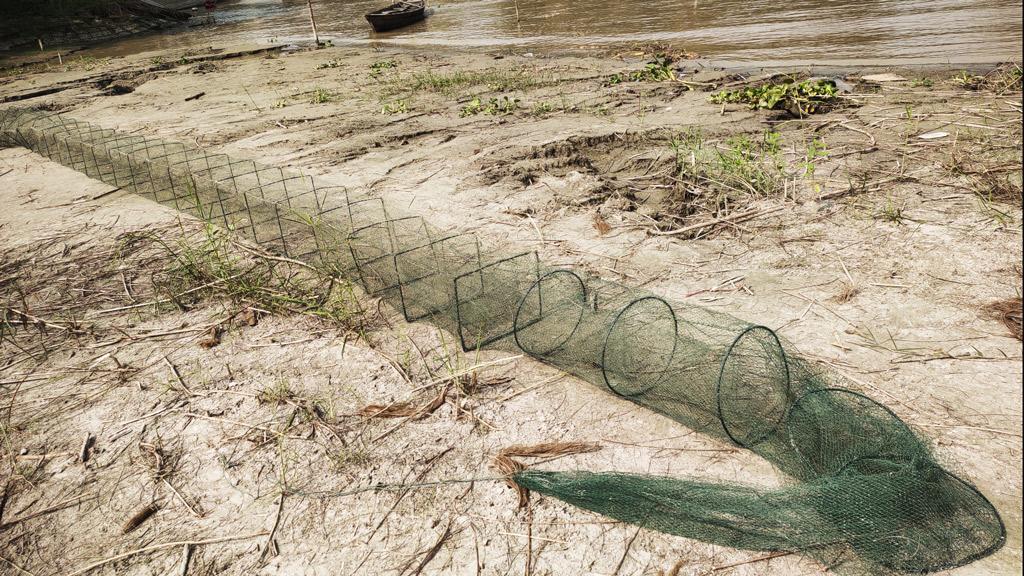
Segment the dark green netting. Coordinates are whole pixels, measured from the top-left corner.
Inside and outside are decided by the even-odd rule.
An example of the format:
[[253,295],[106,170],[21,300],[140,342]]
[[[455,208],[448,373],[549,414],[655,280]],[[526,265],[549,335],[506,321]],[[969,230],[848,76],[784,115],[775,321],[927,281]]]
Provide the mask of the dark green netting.
[[758,453],[794,480],[785,487],[769,490],[684,479],[610,473],[521,471],[513,476],[519,485],[596,512],[667,533],[744,549],[798,552],[831,566],[861,573],[927,572],[967,563],[998,550],[1005,540],[1005,528],[991,503],[968,483],[947,472],[936,462],[925,443],[890,410],[866,397],[839,387],[840,380],[798,357],[774,332],[718,312],[667,300],[650,292],[541,264],[535,252],[513,253],[489,246],[475,235],[437,229],[418,216],[401,213],[376,196],[321,185],[306,176],[181,144],[105,129],[61,115],[29,110],[0,110],[0,145],[20,145],[88,175],[218,225],[269,250],[353,280],[401,311],[408,321],[426,320],[456,335],[466,351],[485,348],[518,350],[687,426]]

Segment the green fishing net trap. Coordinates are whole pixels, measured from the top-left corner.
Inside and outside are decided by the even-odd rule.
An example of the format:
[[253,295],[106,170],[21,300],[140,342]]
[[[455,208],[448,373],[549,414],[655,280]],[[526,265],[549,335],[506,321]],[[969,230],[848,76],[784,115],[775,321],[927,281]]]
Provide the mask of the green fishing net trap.
[[419,216],[398,211],[378,196],[319,184],[311,177],[179,143],[107,129],[41,110],[0,110],[0,146],[22,146],[75,170],[221,227],[268,250],[356,282],[400,311],[408,321],[427,321],[455,335],[465,351],[487,348],[520,351],[690,428],[759,454],[792,480],[774,490],[667,477],[606,472],[520,470],[511,479],[519,486],[606,516],[662,532],[741,549],[800,553],[842,573],[887,574],[932,572],[969,563],[1001,548],[1006,530],[995,508],[974,486],[940,466],[924,441],[887,407],[842,386],[841,379],[802,359],[771,329],[569,269],[545,266],[534,252],[512,253],[489,245],[476,234],[438,229]]

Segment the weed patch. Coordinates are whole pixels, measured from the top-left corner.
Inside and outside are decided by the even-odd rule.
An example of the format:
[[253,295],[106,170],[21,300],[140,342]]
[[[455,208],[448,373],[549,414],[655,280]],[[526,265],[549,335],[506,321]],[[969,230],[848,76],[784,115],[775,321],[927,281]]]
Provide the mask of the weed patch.
[[313,92],[309,102],[312,104],[321,104],[329,102],[334,99],[334,95],[329,91],[323,88],[315,88]]
[[485,86],[492,92],[524,91],[540,84],[541,80],[523,70],[485,70],[483,71],[458,71],[446,74],[441,74],[431,71],[414,73],[410,76],[404,76],[392,79],[385,88],[384,95],[409,94],[419,92],[432,92],[451,96],[462,89],[478,86]]
[[146,236],[165,250],[171,258],[163,271],[154,276],[154,286],[163,299],[186,311],[204,298],[214,295],[225,297],[238,304],[272,313],[296,313],[318,317],[352,329],[360,325],[360,307],[350,284],[334,278],[326,278],[305,269],[297,272],[290,263],[266,258],[243,258],[237,255],[224,232],[207,225],[202,235],[168,242],[152,235]]
[[764,198],[782,195],[786,189],[786,179],[785,164],[781,155],[781,136],[775,131],[764,132],[760,140],[752,140],[744,135],[736,136],[719,143],[707,141],[699,129],[692,129],[673,140],[679,189],[675,196],[676,211],[685,216],[700,211],[709,211],[719,215],[728,213],[735,204],[748,197]]
[[519,100],[504,95],[501,99],[495,98],[491,98],[485,101],[478,97],[473,98],[469,103],[461,108],[460,113],[460,117],[472,116],[481,114],[492,115],[505,115],[513,113],[518,107]]
[[315,65],[315,70],[330,69],[337,68],[341,66],[341,62],[334,60],[329,60],[329,61]]
[[717,104],[734,103],[748,105],[751,109],[776,110],[787,110],[797,116],[803,116],[834,107],[839,97],[836,85],[832,80],[818,80],[814,81],[770,83],[733,90],[726,90],[711,95],[710,101]]
[[386,115],[394,115],[407,113],[409,110],[406,100],[398,100],[396,101],[384,104],[381,110],[381,114]]

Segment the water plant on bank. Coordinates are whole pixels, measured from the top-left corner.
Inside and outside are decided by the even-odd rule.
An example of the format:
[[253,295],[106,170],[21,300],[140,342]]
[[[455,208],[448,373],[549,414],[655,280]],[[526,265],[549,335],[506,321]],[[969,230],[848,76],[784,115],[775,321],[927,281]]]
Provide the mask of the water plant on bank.
[[673,81],[677,78],[675,72],[672,67],[673,59],[663,54],[659,54],[641,69],[626,74],[618,73],[612,75],[608,81],[609,85],[619,84],[626,81],[639,82],[660,82]]
[[774,110],[787,110],[798,116],[808,115],[831,107],[839,99],[839,92],[835,82],[827,79],[809,80],[798,82],[791,80],[780,82],[773,82],[731,90],[724,90],[711,95],[710,101],[717,104],[734,103],[748,105],[751,109]]
[[396,68],[398,65],[396,61],[392,59],[387,60],[377,61],[370,65],[370,77],[375,78],[380,78],[388,70]]

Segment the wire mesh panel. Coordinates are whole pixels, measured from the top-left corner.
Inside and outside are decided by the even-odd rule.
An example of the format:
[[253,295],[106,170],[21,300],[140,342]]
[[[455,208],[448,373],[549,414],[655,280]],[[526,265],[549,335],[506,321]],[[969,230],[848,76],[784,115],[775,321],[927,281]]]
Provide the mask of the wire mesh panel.
[[940,467],[922,439],[888,408],[841,386],[842,380],[800,357],[771,329],[572,270],[544,267],[534,252],[511,254],[488,245],[473,233],[437,229],[419,216],[401,213],[378,196],[320,184],[308,176],[182,144],[122,133],[40,110],[0,110],[0,146],[24,146],[71,168],[222,227],[273,252],[357,282],[401,311],[408,321],[425,320],[458,335],[464,351],[486,347],[514,349],[569,372],[622,398],[656,411],[687,426],[757,453],[796,481],[775,490],[663,477],[612,473],[521,471],[512,477],[521,486],[621,520],[670,533],[739,548],[801,552],[835,569],[872,574],[932,571],[964,564],[996,551],[1005,541],[1005,526],[992,504],[972,485]]

